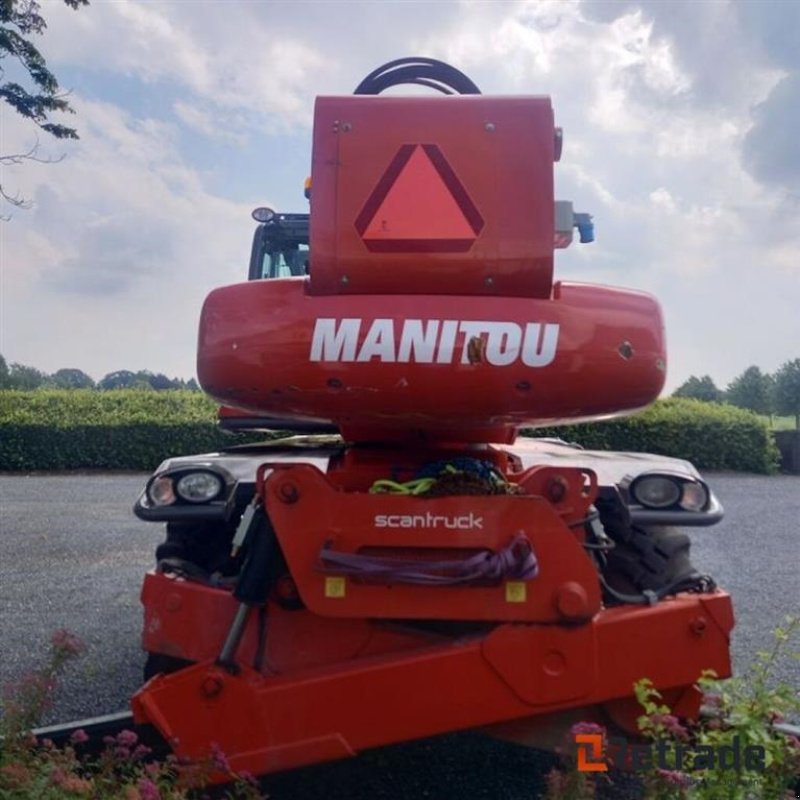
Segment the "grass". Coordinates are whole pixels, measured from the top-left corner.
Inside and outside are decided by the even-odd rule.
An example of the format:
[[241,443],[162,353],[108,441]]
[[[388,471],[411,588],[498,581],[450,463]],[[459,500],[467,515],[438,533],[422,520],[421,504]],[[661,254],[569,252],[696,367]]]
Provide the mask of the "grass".
[[773,416],[771,420],[770,428],[775,431],[788,430],[795,430],[795,418],[792,416]]

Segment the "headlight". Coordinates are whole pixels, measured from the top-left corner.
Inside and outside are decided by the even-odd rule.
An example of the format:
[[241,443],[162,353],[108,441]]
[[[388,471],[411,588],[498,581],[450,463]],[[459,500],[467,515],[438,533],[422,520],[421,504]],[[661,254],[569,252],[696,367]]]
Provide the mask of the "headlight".
[[632,501],[647,508],[656,509],[664,509],[672,507],[678,507],[686,511],[693,512],[703,511],[708,505],[710,498],[709,490],[702,481],[687,477],[675,475],[653,474],[645,474],[634,479],[630,484],[628,490]]
[[176,498],[173,481],[170,477],[163,476],[154,479],[149,486],[147,490],[147,494],[153,506],[165,506],[173,504]]
[[688,511],[701,511],[705,509],[709,501],[709,492],[707,488],[704,484],[696,482],[684,482],[682,488],[682,493],[680,503],[681,508]]
[[634,500],[641,505],[653,508],[665,508],[676,505],[681,498],[681,485],[678,480],[667,476],[657,475],[649,475],[634,480],[630,487],[630,492]]
[[200,503],[209,502],[215,499],[221,494],[223,487],[223,481],[219,476],[209,471],[199,471],[185,474],[176,481],[175,488],[176,493],[182,500],[193,503]]

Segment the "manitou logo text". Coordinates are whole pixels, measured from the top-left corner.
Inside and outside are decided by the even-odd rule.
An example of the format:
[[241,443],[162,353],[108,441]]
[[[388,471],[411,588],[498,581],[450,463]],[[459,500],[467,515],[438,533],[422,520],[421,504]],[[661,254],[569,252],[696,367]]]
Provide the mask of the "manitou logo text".
[[483,518],[472,513],[456,516],[437,515],[427,512],[426,514],[406,515],[375,515],[374,524],[376,528],[442,528],[466,530],[483,530]]
[[494,366],[508,366],[519,360],[527,367],[545,367],[555,359],[560,325],[547,323],[528,323],[523,326],[510,322],[461,320],[409,319],[396,322],[391,319],[377,319],[365,322],[360,318],[318,318],[315,324],[309,359],[314,362],[369,362],[374,359],[388,363],[408,363],[463,364],[475,362],[475,339],[480,347],[480,360]]

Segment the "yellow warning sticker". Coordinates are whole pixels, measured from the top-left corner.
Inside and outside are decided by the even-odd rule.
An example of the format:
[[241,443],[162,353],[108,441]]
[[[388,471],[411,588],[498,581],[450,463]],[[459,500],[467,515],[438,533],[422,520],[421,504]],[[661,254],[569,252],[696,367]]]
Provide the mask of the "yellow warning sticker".
[[505,598],[507,603],[522,603],[526,602],[527,596],[527,588],[525,582],[519,581],[509,581],[505,583]]
[[330,598],[343,598],[346,594],[346,579],[343,577],[325,577],[325,597]]

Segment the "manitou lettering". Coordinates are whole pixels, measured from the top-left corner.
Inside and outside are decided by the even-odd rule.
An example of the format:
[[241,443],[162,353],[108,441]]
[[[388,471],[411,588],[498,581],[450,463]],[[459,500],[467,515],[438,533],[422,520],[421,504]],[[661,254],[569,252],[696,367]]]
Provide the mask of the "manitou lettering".
[[477,337],[485,340],[483,359],[492,366],[507,366],[519,360],[528,367],[545,367],[555,359],[560,325],[551,323],[527,323],[523,326],[513,322],[462,320],[409,319],[399,322],[386,318],[364,322],[361,318],[318,318],[315,323],[310,352],[311,362],[369,362],[375,359],[385,363],[434,363],[438,364],[469,363],[469,342]]
[[427,512],[426,514],[408,515],[375,515],[374,524],[376,528],[431,528],[435,529],[440,527],[452,529],[467,530],[483,530],[483,517],[475,516],[471,511],[468,515],[454,516],[437,515]]

